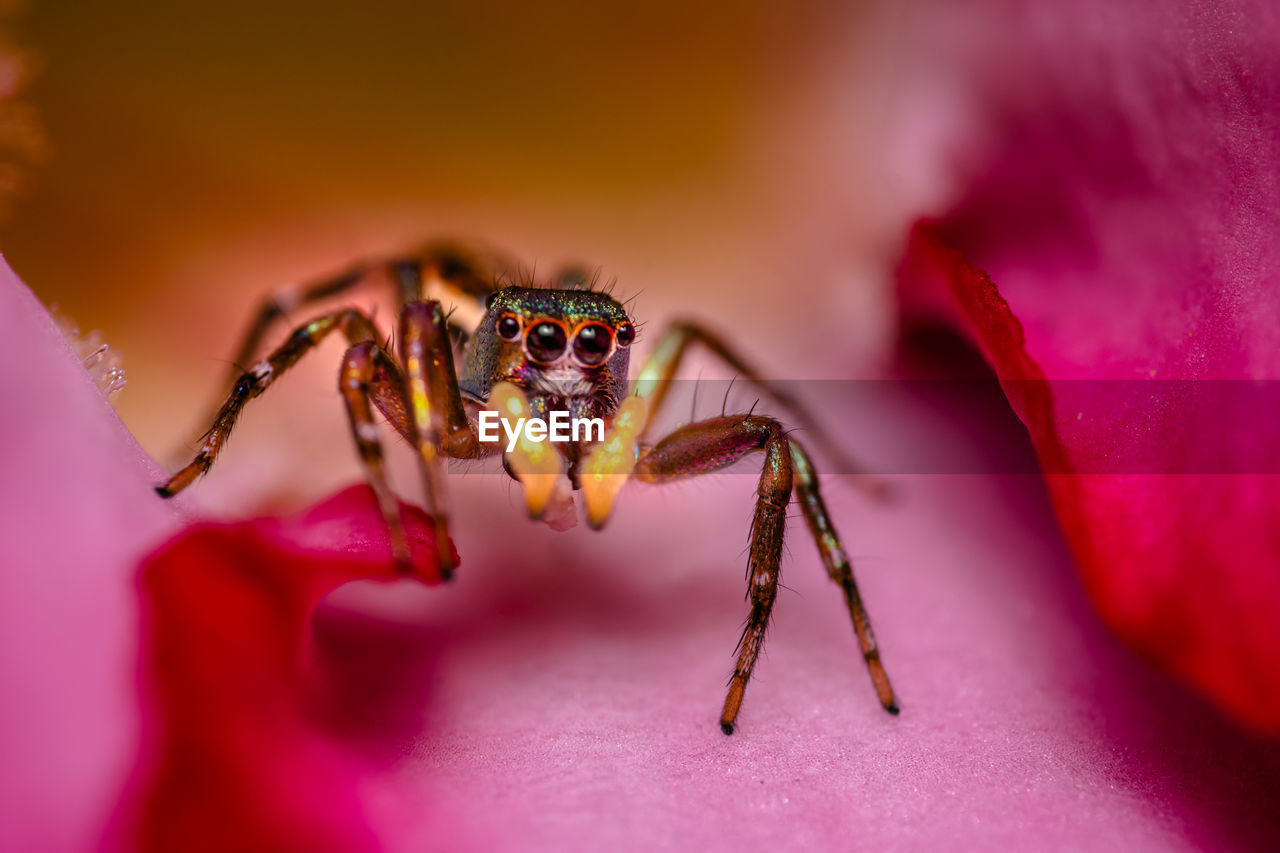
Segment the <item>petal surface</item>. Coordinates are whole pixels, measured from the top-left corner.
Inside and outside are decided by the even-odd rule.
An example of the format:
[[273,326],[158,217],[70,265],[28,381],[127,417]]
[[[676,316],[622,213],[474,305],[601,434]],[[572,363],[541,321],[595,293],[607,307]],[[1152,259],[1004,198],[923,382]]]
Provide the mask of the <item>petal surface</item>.
[[964,68],[950,83],[971,130],[947,139],[933,155],[949,165],[957,190],[932,223],[915,231],[901,273],[909,317],[943,316],[979,345],[1010,392],[1012,406],[1028,427],[1049,478],[1055,507],[1090,594],[1109,626],[1134,648],[1177,674],[1257,730],[1280,734],[1280,542],[1275,533],[1280,516],[1280,405],[1271,387],[1280,376],[1280,191],[1280,19],[1270,3],[970,4],[945,59]]
[[[381,755],[356,743],[394,741],[385,711],[393,708],[404,722],[420,719],[426,696],[420,679],[406,692],[380,678],[386,663],[367,651],[353,656],[350,647],[386,629],[354,618],[324,630],[312,617],[323,597],[348,581],[375,579],[413,586],[394,570],[389,541],[372,489],[362,485],[348,488],[296,516],[227,523],[203,522],[188,528],[145,561],[139,578],[143,604],[142,669],[144,728],[142,760],[121,825],[127,848],[228,850],[250,843],[265,849],[376,849],[379,845],[369,823],[366,784]],[[433,528],[421,510],[401,505],[418,579],[437,583]]]
[[160,539],[184,521],[177,506],[159,501],[152,488],[160,472],[127,431],[47,312],[4,262],[0,264],[0,533],[0,750],[6,767],[0,775],[0,847],[7,849],[91,849],[132,765],[138,734],[134,680],[137,608],[131,580],[138,561]]

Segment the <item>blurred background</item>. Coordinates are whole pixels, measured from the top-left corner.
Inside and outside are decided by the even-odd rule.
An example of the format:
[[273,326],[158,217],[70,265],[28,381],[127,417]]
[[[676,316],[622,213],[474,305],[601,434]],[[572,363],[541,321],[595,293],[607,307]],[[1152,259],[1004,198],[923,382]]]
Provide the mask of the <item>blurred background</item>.
[[[664,0],[628,8],[611,4],[239,2],[178,7],[127,2],[31,3],[7,10],[7,30],[24,58],[19,102],[37,116],[43,142],[30,157],[0,229],[0,248],[22,279],[86,330],[97,329],[121,356],[130,384],[115,400],[125,422],[151,454],[172,465],[219,387],[236,342],[259,298],[275,289],[440,235],[482,239],[543,270],[567,259],[599,266],[654,335],[673,314],[700,314],[738,338],[767,374],[782,378],[832,378],[875,374],[890,337],[890,272],[920,180],[895,173],[882,139],[894,86],[907,64],[891,13],[875,4],[793,4],[765,1],[690,7]],[[356,476],[333,379],[340,347],[335,341],[247,414],[230,455],[254,461],[208,495],[287,480],[308,493]],[[336,448],[341,458],[316,472],[315,458]]]

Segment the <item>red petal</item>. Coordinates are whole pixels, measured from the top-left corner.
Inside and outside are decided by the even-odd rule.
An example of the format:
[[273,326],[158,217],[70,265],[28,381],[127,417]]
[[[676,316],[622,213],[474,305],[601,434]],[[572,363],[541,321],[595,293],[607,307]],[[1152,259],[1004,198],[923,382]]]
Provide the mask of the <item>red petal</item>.
[[[360,579],[396,580],[386,531],[371,490],[364,486],[347,489],[293,519],[264,519],[234,524],[202,523],[190,528],[148,559],[141,570],[144,634],[142,655],[144,703],[153,716],[144,730],[143,758],[134,788],[139,821],[128,830],[145,849],[243,849],[247,840],[274,849],[359,849],[376,847],[360,797],[359,784],[372,767],[341,730],[342,700],[330,660],[316,648],[311,629],[312,614],[323,597],[343,583]],[[402,506],[420,581],[437,582],[432,523],[419,509]]]
[[[901,273],[913,311],[944,312],[964,329],[993,365],[1015,410],[1027,426],[1046,473],[1053,501],[1090,594],[1108,624],[1136,650],[1176,673],[1259,730],[1280,733],[1280,634],[1275,628],[1280,606],[1280,543],[1274,534],[1280,519],[1276,476],[1260,474],[1106,473],[1108,459],[1155,459],[1166,471],[1199,470],[1207,446],[1238,440],[1231,432],[1260,430],[1273,437],[1279,424],[1266,420],[1206,424],[1177,409],[1134,406],[1082,426],[1069,420],[1077,406],[1064,406],[1037,361],[1030,356],[1022,324],[991,279],[943,243],[934,226],[917,227]],[[1058,291],[1038,296],[1055,316],[1060,335],[1081,337],[1087,346],[1122,348],[1135,342],[1109,338],[1087,319],[1097,307],[1080,312]],[[1275,470],[1277,446],[1254,463],[1262,470]],[[1041,352],[1061,344],[1056,336],[1039,335],[1033,343]],[[1216,282],[1201,282],[1200,299],[1217,292]],[[1101,360],[1096,369],[1105,376],[1109,363]],[[1159,303],[1144,308],[1157,313]]]
[[[959,118],[939,140],[920,132],[897,140],[899,149],[926,156],[904,166],[910,174],[948,174],[955,198],[935,216],[937,225],[915,235],[902,275],[910,311],[928,290],[981,348],[1003,380],[1047,376],[1053,385],[1007,386],[1014,409],[1026,423],[1046,470],[1077,473],[1050,479],[1053,499],[1089,591],[1107,623],[1133,647],[1181,676],[1258,729],[1280,734],[1280,536],[1280,480],[1266,473],[1280,471],[1280,414],[1268,388],[1224,381],[1280,379],[1280,192],[1280,18],[1271,4],[1235,0],[1211,4],[1143,2],[979,2],[953,7],[935,3],[915,10],[919,33],[914,80],[896,99],[917,130]],[[1114,401],[1096,380],[1118,381],[1126,392]],[[1079,406],[1065,394],[1097,395]]]

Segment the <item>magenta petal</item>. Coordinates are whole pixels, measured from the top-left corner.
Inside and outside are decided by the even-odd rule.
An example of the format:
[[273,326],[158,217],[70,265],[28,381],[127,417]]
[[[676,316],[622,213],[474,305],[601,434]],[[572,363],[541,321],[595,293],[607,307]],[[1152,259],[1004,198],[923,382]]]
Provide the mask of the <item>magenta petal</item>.
[[158,471],[120,422],[42,306],[5,265],[0,265],[0,556],[0,749],[5,768],[0,775],[0,849],[90,849],[97,839],[133,762],[137,736],[134,679],[136,603],[130,583],[138,558],[180,520],[175,508],[156,499],[152,486]]
[[[379,846],[367,817],[361,789],[376,766],[348,742],[349,736],[380,725],[350,726],[350,716],[367,719],[376,699],[343,677],[344,666],[316,642],[311,616],[323,597],[348,580],[397,578],[386,528],[371,489],[357,485],[292,518],[268,518],[228,524],[204,522],[187,529],[145,561],[139,582],[143,600],[143,703],[147,720],[138,777],[121,818],[126,847],[150,850],[311,849],[372,849]],[[421,510],[401,505],[410,544],[422,579],[438,583],[433,529]],[[380,662],[371,657],[352,662],[357,671],[375,670]],[[412,689],[410,713],[421,713],[422,694]]]
[[[300,632],[308,604],[344,577],[382,570],[383,536],[362,489],[297,520],[200,526],[181,539],[211,558],[285,554],[258,576],[268,584],[242,584],[233,570],[222,576],[266,622],[238,619],[209,599],[164,598],[170,619],[210,627],[220,644],[182,649],[197,655],[238,649],[259,696],[217,696],[226,665],[183,665],[174,673],[198,696],[215,688],[205,705],[150,706],[146,761],[171,737],[201,755],[204,771],[187,777],[229,797],[202,814],[183,790],[142,785],[131,792],[196,807],[196,815],[264,818],[233,849],[264,838],[382,845],[391,850],[1274,848],[1275,750],[1257,746],[1134,662],[1099,631],[1072,580],[1036,483],[1028,478],[910,477],[898,507],[872,506],[831,477],[825,491],[856,558],[904,713],[890,718],[875,702],[838,597],[800,527],[793,527],[778,618],[736,735],[721,735],[715,721],[744,612],[741,549],[754,493],[754,478],[732,474],[668,490],[629,489],[609,530],[557,534],[528,521],[504,484],[458,478],[452,484],[467,567],[449,589],[416,584],[349,584]],[[123,514],[130,507],[168,511],[107,408],[67,426],[73,439],[100,434],[117,442],[105,470],[75,447],[48,456],[50,467],[71,485],[28,512],[21,482],[5,477],[9,506],[3,544],[19,543],[44,561],[28,572],[3,562],[3,798],[0,798],[0,848],[90,850],[136,754],[135,563],[94,563],[112,554],[123,525],[104,531],[72,512],[69,530],[99,537],[82,545],[48,526],[86,495],[108,495]],[[955,446],[966,441],[947,412],[824,412],[873,446]],[[76,372],[25,291],[18,316],[30,328],[3,328],[13,363]],[[263,775],[243,785],[218,786],[253,765],[211,747],[254,743]],[[22,455],[48,450],[41,431],[6,422]],[[278,646],[254,641],[294,636],[312,655],[300,667]],[[148,590],[182,591],[181,572],[158,572],[152,562]],[[181,849],[225,839],[231,824],[181,838]],[[975,435],[1005,444],[1006,425],[984,423]],[[142,671],[155,674],[160,650],[148,643]],[[357,558],[344,568],[331,560],[343,543]],[[78,583],[97,596],[77,605]]]
[[[1047,470],[1088,476],[1050,477],[1054,501],[1091,595],[1106,620],[1130,645],[1186,679],[1240,718],[1261,730],[1280,734],[1280,537],[1280,450],[1280,407],[1205,403],[1210,393],[1226,393],[1211,380],[1280,379],[1280,33],[1275,8],[1262,4],[1086,4],[1080,8],[1033,2],[1009,11],[1001,4],[978,4],[987,56],[969,62],[972,101],[964,104],[983,131],[981,142],[949,153],[962,164],[963,193],[934,226],[916,234],[903,274],[910,310],[942,307],[984,350],[1002,379],[1177,381],[1191,405],[1122,404],[1086,412],[1063,383],[1010,397],[1027,425]],[[990,275],[989,282],[958,258]]]

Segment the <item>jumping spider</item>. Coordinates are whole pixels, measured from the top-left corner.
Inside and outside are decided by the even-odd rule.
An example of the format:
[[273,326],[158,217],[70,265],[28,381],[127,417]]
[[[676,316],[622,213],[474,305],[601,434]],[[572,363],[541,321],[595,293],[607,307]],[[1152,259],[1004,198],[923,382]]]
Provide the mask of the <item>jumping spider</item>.
[[[898,710],[846,552],[830,521],[809,454],[777,419],[753,413],[717,416],[683,426],[653,442],[647,433],[690,344],[700,343],[776,403],[835,457],[839,452],[807,411],[781,388],[765,380],[719,337],[693,321],[673,323],[660,337],[630,388],[627,363],[637,328],[623,305],[568,273],[545,285],[500,286],[506,267],[499,257],[440,243],[406,257],[364,265],[305,287],[281,291],[262,304],[234,363],[249,364],[273,324],[291,310],[344,293],[383,276],[397,290],[399,309],[398,360],[368,314],[351,307],[321,315],[299,327],[268,357],[237,376],[194,460],[156,489],[164,498],[178,493],[210,468],[244,407],[331,333],[339,330],[349,342],[340,373],[340,386],[359,454],[385,518],[396,560],[407,566],[409,553],[397,502],[386,481],[382,451],[372,413],[372,406],[418,451],[428,511],[435,517],[441,575],[451,574],[443,457],[470,459],[503,453],[507,472],[522,484],[531,517],[542,517],[557,486],[581,492],[589,524],[598,530],[606,522],[617,492],[628,478],[660,484],[723,469],[755,450],[765,454],[750,536],[747,578],[750,609],[719,725],[730,735],[761,647],[776,595],[787,508],[794,492],[831,579],[841,587],[873,685],[883,706],[893,714]],[[603,441],[556,444],[523,442],[507,453],[505,444],[479,441],[477,414],[487,408],[544,422],[553,411],[568,411],[572,417],[602,418],[609,428]],[[463,363],[460,377],[454,366],[455,346]]]

